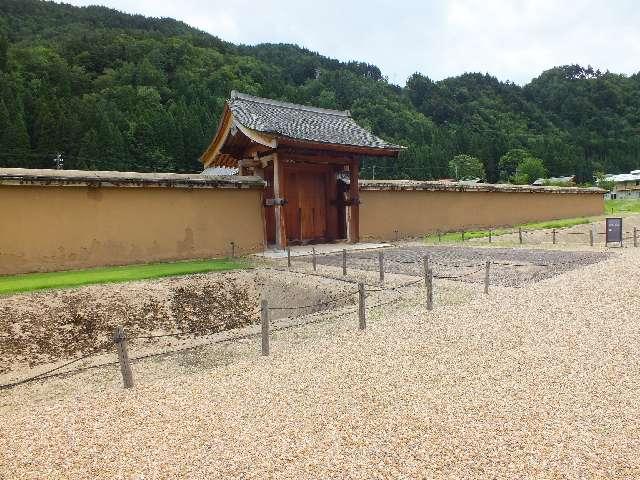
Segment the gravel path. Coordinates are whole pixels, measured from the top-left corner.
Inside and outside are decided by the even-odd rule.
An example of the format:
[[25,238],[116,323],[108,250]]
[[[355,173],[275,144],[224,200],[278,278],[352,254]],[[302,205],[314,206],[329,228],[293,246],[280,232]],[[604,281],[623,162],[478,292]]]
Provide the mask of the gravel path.
[[[535,249],[497,248],[483,248],[463,246],[440,246],[405,245],[384,249],[385,271],[394,273],[418,276],[422,276],[424,271],[423,258],[427,254],[434,272],[434,276],[467,282],[480,283],[484,282],[485,270],[484,265],[487,260],[492,261],[491,283],[496,285],[520,287],[530,282],[552,277],[564,272],[601,261],[607,258],[610,254],[605,252],[592,252],[558,251]],[[348,268],[375,271],[379,270],[379,249],[359,252],[349,252],[347,258]],[[317,255],[317,262],[321,265],[342,266],[342,254]],[[297,261],[312,262],[311,257],[302,257]]]
[[272,357],[259,357],[257,341],[249,339],[193,354],[135,364],[137,387],[127,392],[120,388],[117,368],[106,369],[0,392],[0,478],[234,478],[255,479],[358,478],[638,478],[640,474],[640,299],[636,290],[640,280],[640,249],[625,249],[604,260],[521,288],[493,287],[486,297],[475,284],[442,280],[436,283],[435,311],[425,312],[423,288],[408,289],[403,295],[379,292],[380,300],[394,294],[399,303],[369,310],[367,332],[358,332],[351,307],[343,307],[346,316],[319,323],[278,333],[272,341]]

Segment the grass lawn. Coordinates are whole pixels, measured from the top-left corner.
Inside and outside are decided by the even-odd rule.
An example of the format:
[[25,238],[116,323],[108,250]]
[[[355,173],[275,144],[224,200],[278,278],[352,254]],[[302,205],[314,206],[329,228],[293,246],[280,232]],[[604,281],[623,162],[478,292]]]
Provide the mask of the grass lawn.
[[[523,231],[530,230],[559,229],[569,227],[576,225],[587,224],[592,220],[588,218],[574,218],[572,219],[564,219],[540,222],[529,223],[518,225],[514,227],[491,229],[491,236],[497,236],[512,233],[521,227]],[[425,236],[425,242],[430,243],[437,243],[441,242],[446,243],[462,242],[462,232],[450,232],[448,233],[443,233],[439,239],[437,234],[430,234]],[[464,231],[464,239],[467,240],[475,238],[483,238],[489,236],[489,230],[478,230],[474,231]]]
[[640,199],[616,199],[612,200],[605,200],[605,214],[620,213],[640,213]]
[[236,259],[213,259],[211,260],[203,260],[131,265],[45,273],[38,273],[4,276],[0,276],[0,295],[46,289],[76,287],[86,285],[129,281],[207,272],[248,268],[248,262]]

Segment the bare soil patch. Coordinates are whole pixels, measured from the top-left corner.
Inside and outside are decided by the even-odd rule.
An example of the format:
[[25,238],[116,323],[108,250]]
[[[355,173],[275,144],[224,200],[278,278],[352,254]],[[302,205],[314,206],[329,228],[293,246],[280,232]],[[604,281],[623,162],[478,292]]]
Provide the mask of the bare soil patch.
[[[0,374],[75,358],[83,355],[113,352],[112,332],[115,326],[123,325],[129,337],[187,332],[195,337],[238,328],[257,323],[260,317],[259,307],[260,299],[265,297],[272,306],[294,307],[318,304],[341,296],[353,286],[341,282],[329,281],[320,277],[294,276],[273,270],[251,270],[202,274],[147,281],[89,286],[75,289],[57,290],[0,297]],[[351,297],[334,303],[306,309],[305,314],[354,301]],[[291,314],[286,309],[272,312],[272,319],[276,320]]]

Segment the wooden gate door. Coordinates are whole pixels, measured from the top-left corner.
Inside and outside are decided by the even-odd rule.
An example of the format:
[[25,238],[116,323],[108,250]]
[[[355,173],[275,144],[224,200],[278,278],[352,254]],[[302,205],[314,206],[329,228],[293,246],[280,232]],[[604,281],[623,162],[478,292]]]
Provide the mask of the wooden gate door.
[[285,185],[287,198],[286,215],[287,237],[289,241],[305,243],[326,241],[327,233],[327,209],[326,168],[315,168],[301,165],[287,168]]

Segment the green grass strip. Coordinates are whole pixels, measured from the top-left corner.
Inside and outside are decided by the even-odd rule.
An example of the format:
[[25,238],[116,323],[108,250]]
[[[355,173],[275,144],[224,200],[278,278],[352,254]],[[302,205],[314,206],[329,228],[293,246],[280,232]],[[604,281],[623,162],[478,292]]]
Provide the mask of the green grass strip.
[[616,212],[623,213],[640,213],[640,199],[612,199],[608,200],[605,200],[605,214],[615,214]]
[[84,285],[123,282],[199,273],[217,271],[223,271],[246,268],[250,265],[246,261],[235,259],[214,259],[212,260],[203,260],[131,265],[45,273],[38,273],[4,276],[0,276],[0,295],[49,289],[80,287]]
[[[491,230],[491,236],[498,236],[516,232],[519,227],[524,231],[533,230],[560,229],[583,224],[587,224],[592,221],[588,218],[574,218],[572,219],[564,219],[540,222],[527,223],[508,228],[497,228]],[[440,240],[437,234],[430,234],[425,236],[425,243],[451,243],[462,242],[462,232],[441,233]],[[464,231],[464,241],[476,238],[484,238],[489,236],[489,230]]]

